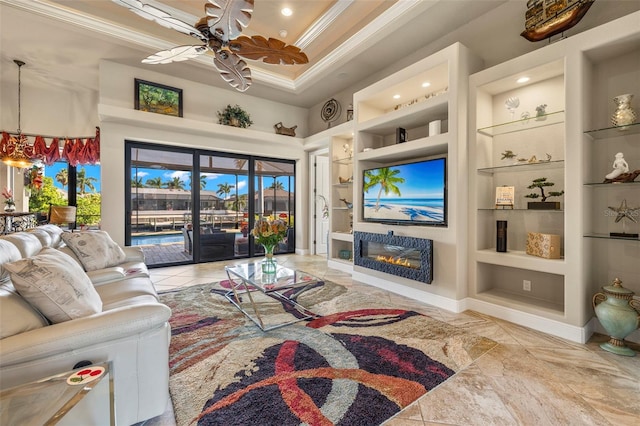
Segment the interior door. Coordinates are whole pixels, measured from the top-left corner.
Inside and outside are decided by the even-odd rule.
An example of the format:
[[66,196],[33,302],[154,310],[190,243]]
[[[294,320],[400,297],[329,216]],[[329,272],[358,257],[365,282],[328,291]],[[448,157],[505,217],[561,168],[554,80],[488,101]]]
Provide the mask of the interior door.
[[329,160],[327,156],[316,156],[315,179],[314,178],[316,192],[315,209],[315,255],[327,254],[328,250],[329,226],[329,212],[328,199],[330,191],[329,164]]

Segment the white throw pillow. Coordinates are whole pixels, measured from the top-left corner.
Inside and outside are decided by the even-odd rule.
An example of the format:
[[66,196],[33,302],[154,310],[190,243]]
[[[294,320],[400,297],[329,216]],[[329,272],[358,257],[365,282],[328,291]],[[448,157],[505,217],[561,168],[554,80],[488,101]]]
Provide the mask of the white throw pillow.
[[67,232],[62,234],[62,238],[66,245],[70,247],[82,264],[86,271],[92,271],[118,265],[126,260],[126,255],[120,246],[112,240],[108,233],[104,231],[92,231],[88,232]]
[[102,302],[90,280],[79,264],[67,255],[53,248],[45,248],[38,255],[3,265],[11,274],[11,279],[16,291],[53,323],[58,323],[102,312]]

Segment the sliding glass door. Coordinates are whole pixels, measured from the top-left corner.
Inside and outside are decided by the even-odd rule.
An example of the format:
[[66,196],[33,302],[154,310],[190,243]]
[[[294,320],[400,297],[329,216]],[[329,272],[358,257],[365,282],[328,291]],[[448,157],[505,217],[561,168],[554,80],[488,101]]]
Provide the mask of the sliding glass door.
[[295,197],[295,162],[288,160],[270,159],[216,152],[132,142],[127,142],[126,159],[128,173],[126,186],[127,214],[126,244],[141,247],[150,266],[214,261],[262,255],[262,247],[254,244],[250,233],[256,218],[284,219],[290,227],[287,237],[277,248],[276,253],[295,252],[294,219]]
[[193,261],[193,249],[187,231],[193,212],[193,153],[189,150],[183,150],[166,147],[157,147],[135,144],[131,144],[126,151],[129,174],[128,192],[126,245],[139,246],[144,250],[146,262],[151,266],[189,262]]

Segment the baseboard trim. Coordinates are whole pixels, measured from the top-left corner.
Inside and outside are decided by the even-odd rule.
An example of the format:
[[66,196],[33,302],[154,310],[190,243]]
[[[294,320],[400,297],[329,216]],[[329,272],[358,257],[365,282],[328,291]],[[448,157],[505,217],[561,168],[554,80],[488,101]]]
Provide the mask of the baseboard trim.
[[456,313],[460,313],[466,309],[464,301],[459,301],[425,291],[413,288],[384,279],[365,274],[354,270],[352,274],[353,279],[391,292],[397,294],[414,299],[421,302]]
[[471,298],[465,299],[467,308],[491,316],[519,325],[526,327],[548,334],[582,344],[586,343],[593,333],[593,327],[590,321],[584,327],[575,326],[514,309]]

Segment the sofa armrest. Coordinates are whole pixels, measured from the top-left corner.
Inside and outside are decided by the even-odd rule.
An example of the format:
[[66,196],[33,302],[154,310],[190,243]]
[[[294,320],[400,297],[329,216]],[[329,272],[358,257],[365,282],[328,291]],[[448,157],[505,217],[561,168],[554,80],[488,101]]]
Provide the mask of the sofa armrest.
[[126,256],[125,262],[143,262],[144,264],[145,259],[143,251],[140,247],[126,246],[122,248]]
[[107,311],[25,332],[0,340],[0,368],[12,365],[49,357],[61,353],[78,351],[85,347],[141,334],[160,327],[166,323],[171,315],[171,309],[164,305],[159,303],[148,302],[121,307]]

